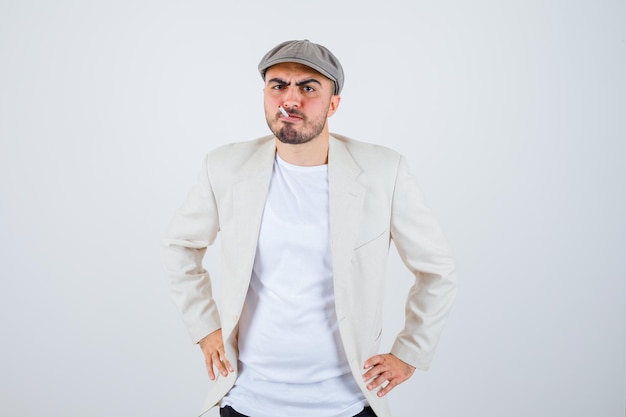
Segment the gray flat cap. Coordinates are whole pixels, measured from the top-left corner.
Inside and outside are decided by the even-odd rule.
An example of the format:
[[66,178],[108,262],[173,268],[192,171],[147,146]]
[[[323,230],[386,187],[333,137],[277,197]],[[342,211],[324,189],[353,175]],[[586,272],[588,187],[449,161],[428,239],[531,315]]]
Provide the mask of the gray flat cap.
[[342,89],[344,81],[344,75],[342,67],[339,61],[328,49],[321,45],[313,43],[308,40],[290,40],[282,43],[276,46],[267,53],[261,60],[258,66],[258,68],[264,80],[266,70],[270,67],[280,63],[293,62],[305,65],[319,72],[333,81],[335,85],[335,90],[334,94],[339,95]]

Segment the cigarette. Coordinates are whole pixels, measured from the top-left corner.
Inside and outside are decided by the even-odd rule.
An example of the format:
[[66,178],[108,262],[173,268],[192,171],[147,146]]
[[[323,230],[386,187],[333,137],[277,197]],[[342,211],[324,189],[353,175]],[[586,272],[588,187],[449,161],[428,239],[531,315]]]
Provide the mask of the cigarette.
[[280,111],[284,117],[289,117],[289,115],[285,109],[279,105],[278,107]]

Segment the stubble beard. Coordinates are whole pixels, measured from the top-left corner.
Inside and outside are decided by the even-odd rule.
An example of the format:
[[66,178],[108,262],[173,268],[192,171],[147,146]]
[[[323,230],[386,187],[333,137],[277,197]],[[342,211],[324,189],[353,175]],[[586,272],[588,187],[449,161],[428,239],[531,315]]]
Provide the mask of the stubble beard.
[[268,117],[267,120],[268,126],[273,133],[282,143],[289,144],[303,144],[308,142],[319,136],[323,131],[326,123],[326,119],[322,117],[318,122],[309,124],[308,119],[303,114],[295,112],[302,120],[303,128],[300,130],[296,129],[292,123],[284,123],[279,120],[280,116],[275,116],[273,123]]

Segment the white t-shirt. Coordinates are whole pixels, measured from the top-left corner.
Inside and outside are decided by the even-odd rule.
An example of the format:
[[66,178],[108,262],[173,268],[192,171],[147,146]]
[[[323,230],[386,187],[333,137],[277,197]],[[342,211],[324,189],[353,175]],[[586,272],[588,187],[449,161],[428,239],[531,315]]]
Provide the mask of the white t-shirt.
[[356,414],[367,404],[350,371],[340,339],[335,310],[329,231],[328,180],[327,165],[308,167],[292,165],[284,161],[277,155],[264,211],[251,280],[239,328],[239,376],[234,386],[222,401],[221,406],[230,405],[240,413],[254,417],[275,417],[279,415],[294,417],[350,417]]

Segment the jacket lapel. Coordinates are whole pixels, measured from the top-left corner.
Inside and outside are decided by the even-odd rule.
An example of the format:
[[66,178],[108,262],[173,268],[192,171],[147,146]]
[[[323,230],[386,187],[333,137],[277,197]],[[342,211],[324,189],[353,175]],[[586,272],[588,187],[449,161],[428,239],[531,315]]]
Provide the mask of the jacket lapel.
[[331,244],[335,293],[337,299],[341,294],[346,294],[347,286],[346,278],[348,274],[344,272],[349,269],[352,253],[362,219],[362,209],[365,192],[365,188],[355,180],[361,171],[344,144],[335,138],[331,136],[329,146],[328,168],[329,174],[329,195]]
[[270,183],[275,155],[275,143],[273,138],[261,144],[259,148],[241,168],[239,181],[233,187],[233,208],[235,237],[233,249],[236,253],[237,262],[232,265],[229,287],[238,295],[243,294],[242,298],[232,305],[236,308],[234,313],[238,314],[241,310],[249,283],[255,257],[257,244],[262,217]]

